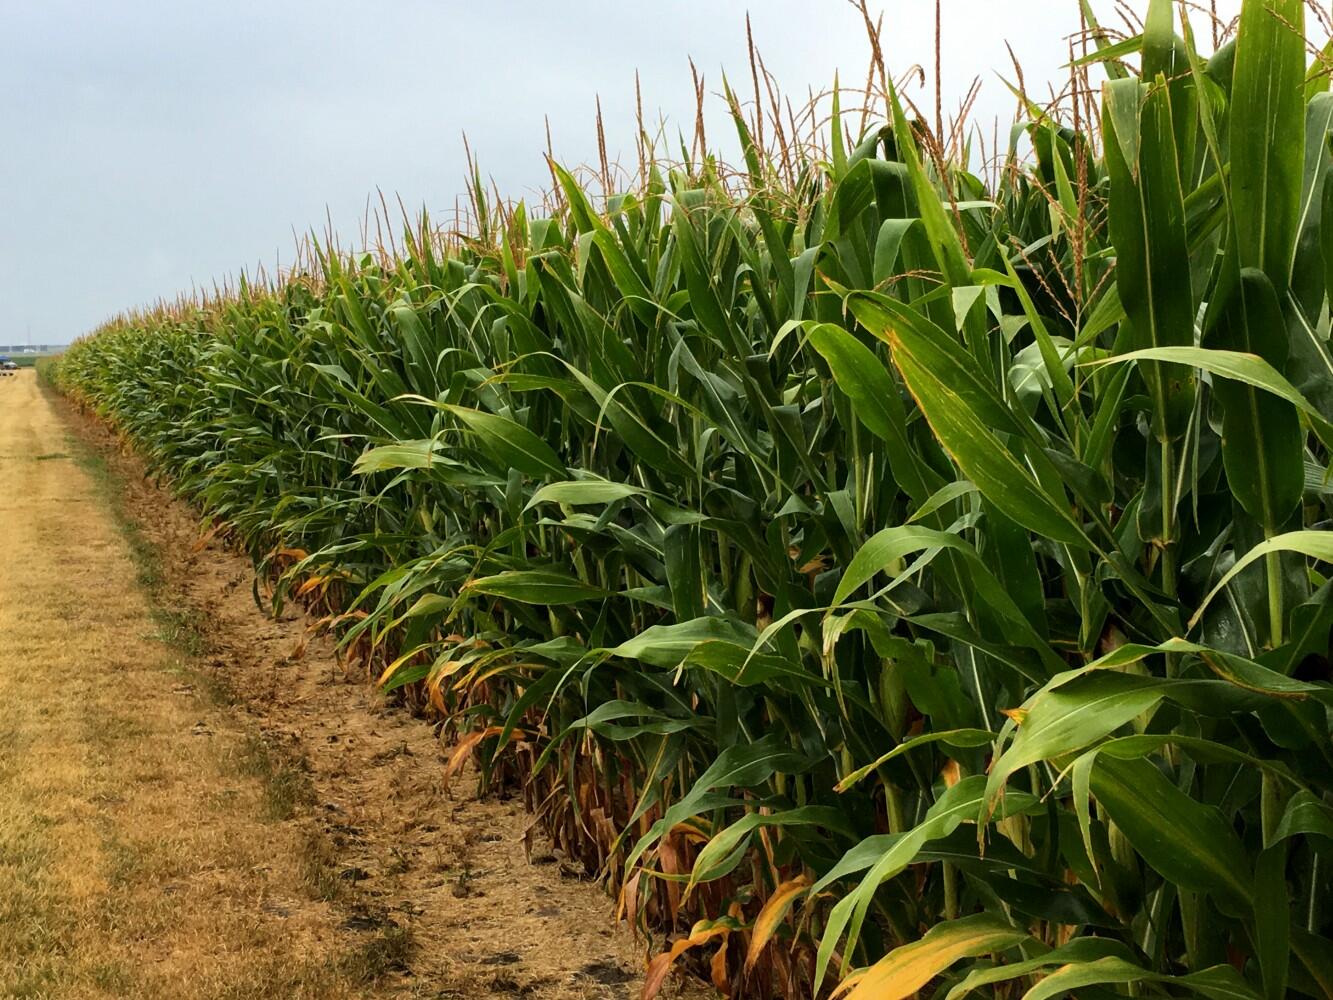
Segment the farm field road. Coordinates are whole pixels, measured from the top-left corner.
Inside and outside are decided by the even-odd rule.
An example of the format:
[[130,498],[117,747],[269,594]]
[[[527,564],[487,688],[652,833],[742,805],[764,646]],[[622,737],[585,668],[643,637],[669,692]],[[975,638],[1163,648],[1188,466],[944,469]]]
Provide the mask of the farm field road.
[[329,997],[375,995],[347,959],[332,906],[303,903],[295,835],[263,820],[264,789],[248,765],[242,731],[202,701],[172,649],[155,637],[162,630],[137,580],[136,564],[94,476],[79,463],[64,426],[30,370],[0,382],[0,754],[0,997]]
[[[305,621],[265,619],[251,600],[247,564],[215,545],[191,545],[199,530],[188,511],[140,478],[117,471],[115,455],[84,440],[90,432],[27,372],[0,381],[0,936],[0,998],[517,997],[625,998],[638,994],[643,954],[611,925],[609,900],[550,856],[528,865],[520,844],[527,821],[518,802],[474,802],[469,787],[442,794],[442,749],[428,726],[384,706],[370,686],[340,674],[326,640],[305,641]],[[179,605],[162,607],[163,594],[180,594]]]

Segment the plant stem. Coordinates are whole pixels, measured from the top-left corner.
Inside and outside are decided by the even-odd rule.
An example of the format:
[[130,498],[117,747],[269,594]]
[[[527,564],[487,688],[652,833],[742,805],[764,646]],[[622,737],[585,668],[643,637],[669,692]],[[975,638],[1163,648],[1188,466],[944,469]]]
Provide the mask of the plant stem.
[[901,794],[897,786],[886,780],[884,784],[885,791],[888,823],[891,833],[901,833],[907,828],[907,824],[902,807]]
[[1284,616],[1281,571],[1281,553],[1271,552],[1265,555],[1264,561],[1266,574],[1271,648],[1277,648],[1282,644],[1284,637]]
[[1320,908],[1318,903],[1319,895],[1319,858],[1318,854],[1312,854],[1310,862],[1309,890],[1310,894],[1307,908],[1306,929],[1312,933],[1316,933],[1319,922]]
[[[1174,493],[1173,455],[1170,440],[1161,440],[1162,543],[1161,570],[1163,591],[1171,598],[1177,597],[1177,584],[1173,535],[1175,506]],[[1176,676],[1178,668],[1177,654],[1166,654],[1164,665],[1166,676],[1171,679]]]
[[1177,595],[1175,556],[1173,549],[1174,505],[1172,489],[1173,471],[1173,457],[1170,440],[1161,440],[1160,445],[1162,512],[1162,542],[1161,571],[1163,591],[1173,598]]

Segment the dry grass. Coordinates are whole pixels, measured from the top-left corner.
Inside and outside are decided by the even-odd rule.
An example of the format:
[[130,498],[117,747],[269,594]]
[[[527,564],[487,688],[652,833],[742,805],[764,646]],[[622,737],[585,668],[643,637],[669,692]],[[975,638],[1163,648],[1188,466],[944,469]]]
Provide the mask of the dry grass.
[[0,474],[7,484],[0,505],[0,706],[0,998],[184,997],[217,998],[378,996],[397,991],[383,977],[404,967],[411,944],[410,929],[388,926],[370,934],[340,930],[344,917],[326,884],[335,865],[297,818],[310,802],[310,784],[299,758],[251,734],[214,700],[191,668],[204,634],[188,612],[158,606],[150,597],[161,578],[150,544],[110,513],[96,464],[81,463],[33,376],[25,372],[0,398]]

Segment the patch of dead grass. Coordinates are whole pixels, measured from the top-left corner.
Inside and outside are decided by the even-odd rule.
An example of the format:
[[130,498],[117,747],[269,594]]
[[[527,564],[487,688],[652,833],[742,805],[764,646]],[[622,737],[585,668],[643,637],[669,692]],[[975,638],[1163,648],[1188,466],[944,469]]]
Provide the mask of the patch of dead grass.
[[208,651],[204,624],[195,610],[170,603],[161,556],[148,534],[122,515],[112,470],[75,440],[64,446],[78,461],[33,461],[66,440],[65,428],[30,378],[0,403],[0,438],[13,453],[0,459],[7,501],[0,513],[0,755],[0,997],[72,1000],[103,998],[348,998],[387,995],[376,984],[407,961],[411,929],[390,927],[371,935],[343,930],[336,859],[320,849],[317,866],[298,818],[313,802],[310,780],[300,753],[259,738],[227,708],[222,688],[206,681],[194,662]]

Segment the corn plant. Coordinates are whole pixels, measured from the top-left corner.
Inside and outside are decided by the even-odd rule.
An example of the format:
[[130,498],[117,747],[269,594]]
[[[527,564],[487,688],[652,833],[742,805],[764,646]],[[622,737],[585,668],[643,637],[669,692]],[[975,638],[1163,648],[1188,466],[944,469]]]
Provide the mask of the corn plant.
[[[1098,39],[1059,106],[1027,102],[1005,164],[984,180],[975,151],[916,122],[881,62],[868,99],[885,117],[853,137],[836,88],[827,132],[759,141],[783,121],[727,92],[746,166],[646,158],[638,186],[600,198],[555,166],[555,210],[540,217],[475,196],[476,233],[442,243],[423,216],[398,254],[345,255],[324,244],[298,273],[206,302],[121,318],[75,346],[53,372],[58,385],[114,422],[178,488],[251,553],[273,601],[306,601],[381,683],[447,720],[458,740],[448,768],[477,753],[489,782],[516,782],[555,842],[605,877],[623,915],[659,938],[645,996],[683,959],[733,996],[967,996],[1333,997],[1333,743],[1330,739],[1333,386],[1329,302],[1333,273],[1332,101],[1322,55],[1308,64],[1302,0],[1246,0],[1236,35],[1206,58],[1170,0],[1153,0],[1137,35]],[[1109,77],[1099,97],[1086,84],[1093,64]]]

